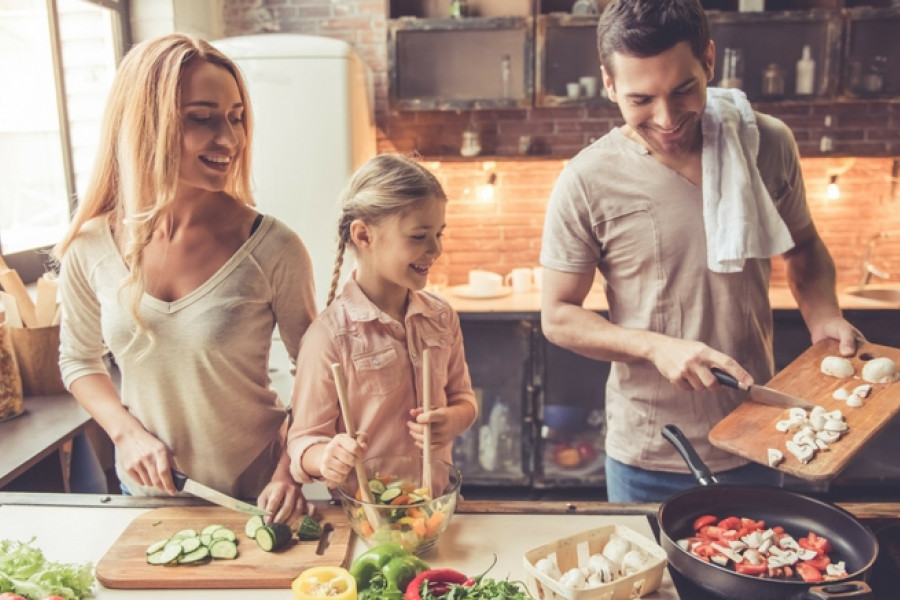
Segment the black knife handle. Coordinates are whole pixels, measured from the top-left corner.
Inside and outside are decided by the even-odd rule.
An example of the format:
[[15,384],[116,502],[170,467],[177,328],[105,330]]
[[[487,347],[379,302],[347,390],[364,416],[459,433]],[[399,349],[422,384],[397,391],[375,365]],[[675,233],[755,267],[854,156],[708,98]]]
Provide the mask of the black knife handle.
[[185,474],[173,469],[171,472],[173,480],[175,487],[178,491],[182,491],[188,478]]
[[743,389],[737,379],[728,373],[716,367],[711,367],[711,371],[719,383],[724,386],[736,389]]

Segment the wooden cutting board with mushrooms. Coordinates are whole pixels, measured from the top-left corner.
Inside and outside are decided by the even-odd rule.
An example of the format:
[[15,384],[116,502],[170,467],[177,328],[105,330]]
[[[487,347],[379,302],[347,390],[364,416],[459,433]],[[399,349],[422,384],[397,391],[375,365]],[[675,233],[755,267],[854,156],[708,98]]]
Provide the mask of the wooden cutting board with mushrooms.
[[900,409],[900,349],[866,342],[861,343],[855,356],[844,359],[840,357],[837,341],[824,340],[809,348],[765,385],[788,394],[804,398],[818,407],[810,411],[774,407],[747,400],[721,421],[709,433],[710,442],[721,449],[807,480],[827,480],[837,475],[870,439],[888,424]]

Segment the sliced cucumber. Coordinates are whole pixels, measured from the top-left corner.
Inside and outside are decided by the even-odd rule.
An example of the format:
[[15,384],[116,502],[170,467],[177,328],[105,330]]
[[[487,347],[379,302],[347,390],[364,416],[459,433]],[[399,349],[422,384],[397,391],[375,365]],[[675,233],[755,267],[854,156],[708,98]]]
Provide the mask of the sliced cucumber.
[[190,553],[182,554],[177,560],[178,564],[199,564],[210,560],[211,558],[210,550],[205,546],[200,546]]
[[385,489],[385,485],[381,480],[377,479],[371,479],[368,483],[369,488],[373,494],[379,494],[383,493]]
[[149,546],[146,550],[147,555],[153,554],[161,550],[169,543],[170,539],[165,539],[154,543]]
[[293,538],[293,533],[288,525],[281,523],[272,523],[258,528],[255,534],[255,539],[260,548],[267,552],[275,551],[285,546]]
[[210,555],[215,559],[233,559],[237,557],[238,553],[238,549],[237,545],[234,541],[225,539],[216,539],[209,547]]
[[255,515],[250,517],[245,526],[244,532],[247,537],[254,539],[257,530],[261,527],[265,525],[263,517],[258,515]]
[[200,535],[206,534],[211,535],[214,531],[223,527],[225,527],[219,524],[212,524],[205,527],[201,530]]
[[223,546],[218,548],[216,558],[233,558],[237,557],[236,536],[232,530],[221,525],[209,525],[199,535],[195,529],[184,529],[177,532],[170,538],[158,541],[146,548],[147,562],[154,565],[185,564],[193,565],[208,562],[212,557],[211,548],[213,544],[223,543],[234,547]]
[[184,529],[175,533],[170,539],[174,540],[196,537],[200,534],[194,529]]
[[380,501],[383,503],[389,502],[400,495],[401,491],[399,487],[389,487],[380,495]]
[[147,563],[154,565],[164,565],[173,563],[181,556],[183,551],[180,543],[173,543],[167,542],[162,549],[147,555]]
[[201,547],[201,541],[199,537],[192,537],[188,538],[184,538],[179,540],[182,550],[184,554],[188,554],[196,550]]
[[211,537],[211,541],[221,540],[222,539],[232,541],[236,541],[236,534],[230,528],[222,527],[212,532]]

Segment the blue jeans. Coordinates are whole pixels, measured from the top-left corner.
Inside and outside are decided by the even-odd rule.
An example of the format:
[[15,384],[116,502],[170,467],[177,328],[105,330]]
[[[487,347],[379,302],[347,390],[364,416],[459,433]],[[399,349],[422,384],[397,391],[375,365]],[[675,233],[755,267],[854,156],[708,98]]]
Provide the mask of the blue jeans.
[[[605,461],[607,497],[609,502],[661,502],[677,492],[700,485],[692,474],[686,474],[647,470],[624,464],[607,456]],[[715,474],[719,483],[745,485],[778,486],[782,480],[780,472],[757,463],[751,463],[744,466]]]

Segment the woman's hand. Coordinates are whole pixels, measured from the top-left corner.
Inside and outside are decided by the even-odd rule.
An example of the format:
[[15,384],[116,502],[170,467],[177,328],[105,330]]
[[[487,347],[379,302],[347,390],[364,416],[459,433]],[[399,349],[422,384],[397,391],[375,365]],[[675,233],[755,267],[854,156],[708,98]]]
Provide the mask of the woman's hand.
[[307,501],[302,491],[302,486],[291,478],[284,478],[282,474],[276,472],[271,481],[267,484],[258,497],[257,506],[271,512],[271,516],[265,518],[266,522],[275,522],[292,524],[299,521],[308,511]]
[[171,474],[172,454],[169,448],[157,438],[145,430],[141,430],[121,439],[116,447],[120,463],[130,479],[141,486],[154,487],[163,490],[172,496],[177,493]]

